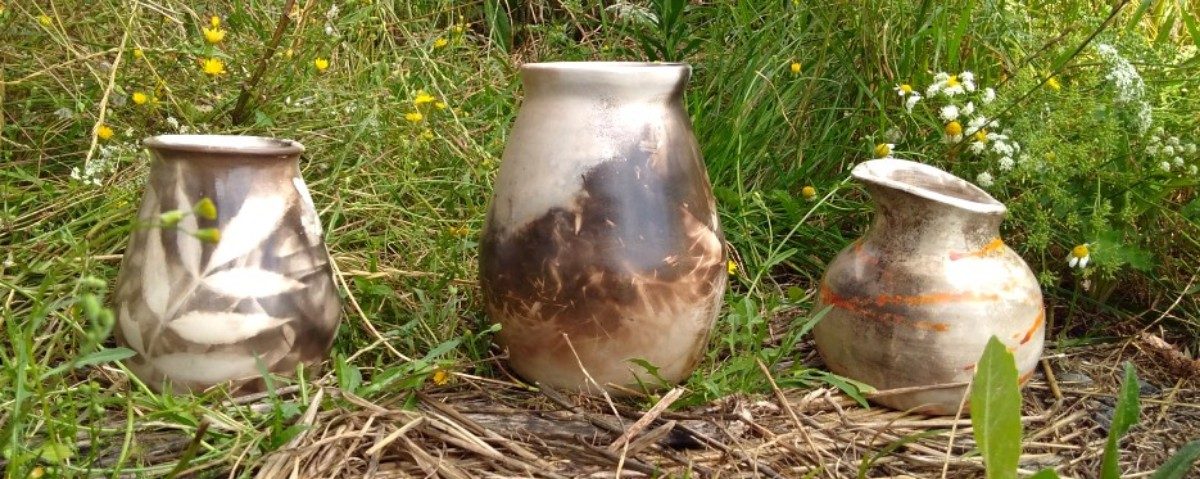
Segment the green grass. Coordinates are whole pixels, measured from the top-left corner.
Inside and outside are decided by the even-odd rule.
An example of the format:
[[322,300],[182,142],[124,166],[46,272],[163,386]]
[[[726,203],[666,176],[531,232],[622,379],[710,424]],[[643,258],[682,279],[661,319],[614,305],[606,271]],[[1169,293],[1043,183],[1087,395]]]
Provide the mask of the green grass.
[[[117,471],[163,475],[176,464],[155,461],[138,426],[150,423],[192,435],[204,417],[223,417],[236,427],[213,434],[188,467],[221,471],[243,455],[251,461],[288,440],[291,420],[308,403],[307,391],[262,415],[220,406],[221,390],[199,397],[162,397],[127,381],[117,362],[87,368],[60,367],[94,352],[112,325],[79,305],[89,293],[105,297],[88,277],[112,285],[148,169],[138,139],[172,130],[169,118],[198,132],[268,135],[298,139],[308,148],[301,165],[326,228],[328,245],[346,282],[347,306],[330,367],[339,385],[373,399],[401,399],[426,383],[435,368],[491,375],[488,322],[479,308],[475,286],[477,242],[493,179],[521,94],[516,67],[524,61],[659,58],[689,61],[695,69],[687,101],[715,188],[730,249],[740,266],[706,361],[688,384],[693,393],[679,404],[702,402],[737,391],[762,392],[767,386],[756,360],[775,366],[789,360],[806,327],[812,293],[827,260],[862,232],[872,213],[866,195],[847,180],[848,167],[869,157],[889,126],[901,124],[926,134],[902,146],[905,156],[946,165],[933,147],[940,124],[902,116],[892,88],[896,83],[928,84],[935,72],[971,69],[987,84],[1012,86],[1008,101],[1035,90],[1030,102],[1060,101],[1038,90],[1032,79],[1063,66],[1083,79],[1086,66],[1070,55],[1108,13],[1108,2],[1029,3],[1011,11],[997,2],[713,2],[688,6],[668,27],[634,24],[591,4],[528,2],[538,8],[502,8],[502,2],[386,2],[357,0],[327,21],[328,2],[315,2],[292,23],[251,97],[247,123],[234,125],[228,116],[279,20],[281,2],[151,2],[5,2],[0,24],[0,253],[0,410],[0,443],[7,477],[25,477],[38,467],[68,475]],[[1065,264],[1065,249],[1081,241],[1068,213],[1038,222],[1032,206],[1010,221],[1006,233],[1016,245],[1048,225],[1050,232],[1039,250],[1021,249],[1037,271],[1053,276],[1046,289],[1060,325],[1097,315],[1124,319],[1182,293],[1198,255],[1194,182],[1170,188],[1128,236],[1144,236],[1162,263],[1143,272],[1118,264],[1094,279],[1120,289],[1100,298],[1083,290]],[[1164,122],[1195,134],[1196,57],[1171,60],[1151,53],[1195,47],[1194,16],[1165,1],[1144,9],[1128,6],[1104,36],[1144,39],[1149,83],[1161,98]],[[102,173],[100,188],[70,179],[71,170],[101,156],[91,143],[101,109],[116,135],[98,146],[113,147],[113,171]],[[781,386],[846,385],[820,371],[798,364],[776,371]],[[1195,329],[1200,305],[1192,298],[1182,302],[1167,321],[1185,331]],[[420,124],[405,120],[419,89],[447,103],[445,111],[424,107]],[[230,33],[218,47],[205,45],[199,31],[215,13]],[[214,79],[203,74],[195,61],[208,56],[223,59],[229,73]],[[1087,141],[1062,135],[1046,141],[1046,151],[1059,151]],[[128,98],[135,92],[150,94],[158,103],[139,107]],[[1157,238],[1156,232],[1168,225],[1184,239]],[[1011,123],[1033,129],[1037,118],[1019,116]],[[1087,328],[1063,333],[1069,341],[1093,334]],[[802,199],[801,188],[812,185],[818,200]],[[331,61],[323,74],[312,66],[317,57]],[[76,449],[83,439],[102,446]]]

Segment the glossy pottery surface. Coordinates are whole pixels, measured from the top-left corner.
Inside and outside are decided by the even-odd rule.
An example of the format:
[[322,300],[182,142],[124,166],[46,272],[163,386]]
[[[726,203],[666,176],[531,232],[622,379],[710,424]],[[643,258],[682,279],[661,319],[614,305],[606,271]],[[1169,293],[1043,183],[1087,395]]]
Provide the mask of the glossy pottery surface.
[[865,185],[876,206],[875,220],[866,235],[846,248],[831,262],[820,286],[818,309],[833,306],[814,329],[814,337],[822,357],[832,371],[883,390],[924,386],[924,391],[879,396],[874,401],[893,408],[935,414],[954,414],[959,408],[976,363],[990,337],[995,334],[1014,353],[1022,384],[1032,373],[1043,347],[1045,317],[1040,287],[1026,263],[999,238],[999,226],[1007,209],[980,188],[934,167],[898,159],[882,159],[862,163],[853,169],[853,176]]
[[481,244],[481,283],[488,317],[502,325],[496,341],[507,349],[511,366],[526,379],[569,390],[596,390],[596,384],[618,394],[609,384],[637,388],[639,382],[656,387],[659,381],[630,360],[641,359],[658,368],[658,376],[670,383],[686,378],[702,356],[725,289],[725,254],[709,180],[681,98],[691,69],[681,64],[583,63],[526,64],[522,70],[526,95],[505,151]]
[[[115,294],[118,342],[139,353],[126,363],[149,387],[172,391],[198,390],[232,379],[237,392],[252,392],[262,387],[259,363],[273,373],[292,373],[298,363],[322,361],[331,345],[340,317],[340,304],[323,242],[320,221],[307,189],[299,175],[298,158],[304,147],[291,141],[252,137],[209,135],[165,135],[145,141],[152,154],[151,170],[138,216],[121,267]],[[189,212],[203,197],[212,200],[218,212],[213,220],[198,214],[185,214],[175,228],[157,226],[159,215],[174,210]],[[220,234],[219,241],[204,241],[188,233],[216,227]]]

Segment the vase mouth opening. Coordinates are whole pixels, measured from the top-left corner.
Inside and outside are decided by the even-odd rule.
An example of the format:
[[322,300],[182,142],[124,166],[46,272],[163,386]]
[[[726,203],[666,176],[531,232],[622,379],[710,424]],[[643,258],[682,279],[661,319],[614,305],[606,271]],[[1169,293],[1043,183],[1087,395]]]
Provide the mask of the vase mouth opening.
[[647,62],[625,61],[558,61],[556,62],[540,62],[526,63],[521,66],[522,70],[528,72],[550,71],[559,72],[594,73],[622,73],[641,74],[672,71],[681,72],[690,72],[691,68],[689,64],[681,62]]
[[861,181],[903,191],[917,196],[972,212],[984,214],[1003,214],[1007,211],[1005,205],[974,184],[939,168],[918,162],[892,158],[865,161],[852,169],[852,176]]
[[304,146],[295,140],[255,136],[203,134],[169,134],[155,136],[143,140],[143,146],[156,150],[200,153],[229,154],[243,156],[266,156],[275,157],[300,155],[304,150]]

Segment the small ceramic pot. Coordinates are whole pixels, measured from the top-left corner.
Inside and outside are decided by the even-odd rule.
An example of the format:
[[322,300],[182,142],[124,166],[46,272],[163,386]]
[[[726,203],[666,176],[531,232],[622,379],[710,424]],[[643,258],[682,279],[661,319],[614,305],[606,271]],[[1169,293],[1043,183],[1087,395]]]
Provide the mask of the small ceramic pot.
[[149,179],[116,286],[117,341],[139,353],[126,364],[146,384],[158,390],[175,391],[198,390],[231,380],[236,392],[252,392],[262,387],[261,370],[284,374],[293,372],[298,364],[322,361],[331,345],[340,319],[340,304],[323,241],[318,215],[298,170],[298,160],[303,148],[298,142],[255,137],[210,135],[168,135],[149,138],[144,143],[152,154]]
[[975,185],[934,167],[897,158],[866,161],[853,169],[852,176],[865,185],[875,204],[876,218],[866,235],[846,248],[830,263],[820,286],[818,308],[832,307],[812,331],[820,353],[830,370],[882,390],[913,388],[909,393],[876,395],[874,401],[892,408],[934,414],[954,414],[959,408],[977,362],[991,336],[997,336],[1014,353],[1022,384],[1031,376],[1042,351],[1045,316],[1040,288],[1032,271],[1000,238],[999,227],[1007,208]]
[[516,372],[527,379],[555,388],[622,393],[624,388],[653,388],[685,379],[701,359],[722,300],[726,277],[723,243],[708,177],[681,98],[691,69],[683,64],[568,62],[523,65],[522,76],[526,94],[504,153],[481,243],[480,270],[484,304],[490,319],[503,325],[496,338]]

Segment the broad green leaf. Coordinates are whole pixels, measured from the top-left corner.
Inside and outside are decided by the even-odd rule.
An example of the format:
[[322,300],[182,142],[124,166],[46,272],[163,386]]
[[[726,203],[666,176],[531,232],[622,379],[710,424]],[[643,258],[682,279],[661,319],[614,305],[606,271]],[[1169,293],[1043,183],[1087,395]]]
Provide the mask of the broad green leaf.
[[454,339],[443,342],[434,348],[425,356],[425,360],[429,361],[437,358],[452,350],[458,346],[461,341],[458,339]]
[[1138,379],[1132,363],[1125,362],[1125,378],[1122,384],[1105,448],[1101,466],[1101,479],[1120,479],[1120,472],[1118,466],[1119,442],[1131,426],[1137,422],[1140,412]]
[[1029,477],[1029,479],[1059,479],[1059,476],[1055,470],[1051,469],[1044,469]]
[[1013,356],[1001,341],[993,336],[989,341],[978,364],[971,388],[970,409],[976,441],[984,458],[987,479],[1016,479],[1021,449],[1022,425],[1020,419],[1021,398],[1018,383],[1018,374]]
[[64,444],[56,443],[48,443],[41,446],[38,451],[38,455],[41,459],[54,464],[59,464],[69,459],[74,456],[74,452],[71,447]]
[[1151,479],[1182,479],[1190,472],[1195,470],[1193,467],[1194,463],[1200,458],[1200,439],[1189,443],[1182,447],[1159,468],[1151,477]]

